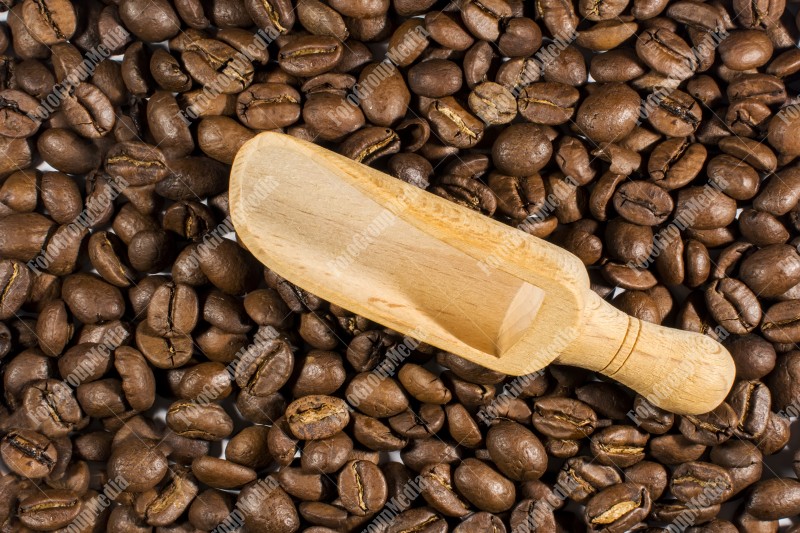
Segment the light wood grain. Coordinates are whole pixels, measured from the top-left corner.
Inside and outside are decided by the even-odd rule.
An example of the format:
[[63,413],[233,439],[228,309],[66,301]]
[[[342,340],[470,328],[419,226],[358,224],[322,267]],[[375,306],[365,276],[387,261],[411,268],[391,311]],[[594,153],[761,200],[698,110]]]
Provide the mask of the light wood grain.
[[239,240],[264,264],[288,280],[325,299],[379,323],[490,368],[514,375],[529,374],[554,361],[600,371],[637,391],[657,405],[677,413],[700,413],[709,411],[724,399],[734,379],[734,365],[725,348],[705,336],[644,323],[615,309],[589,289],[588,276],[581,262],[563,249],[319,147],[282,134],[262,133],[244,145],[235,158],[230,181],[230,209]]

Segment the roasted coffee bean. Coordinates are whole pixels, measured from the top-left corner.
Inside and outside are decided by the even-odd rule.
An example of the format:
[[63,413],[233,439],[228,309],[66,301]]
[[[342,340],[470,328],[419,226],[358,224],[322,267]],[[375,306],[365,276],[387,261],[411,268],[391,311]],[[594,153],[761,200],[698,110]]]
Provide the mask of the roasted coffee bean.
[[663,28],[650,28],[645,30],[636,43],[636,51],[639,58],[656,71],[662,74],[683,79],[689,78],[697,68],[697,61],[689,45],[680,37],[673,32]]
[[339,398],[327,396],[306,396],[295,401],[287,407],[287,419],[288,425],[293,435],[302,440],[317,440],[331,437],[343,429],[349,421],[350,417],[346,404]]
[[[735,200],[714,188],[706,186],[701,187],[696,186],[680,190],[675,203],[675,210],[674,214],[676,218],[689,217],[689,211],[695,212],[691,217],[692,222],[691,227],[698,230],[713,229],[724,227],[732,222],[736,213],[736,204]],[[698,208],[690,208],[691,205],[701,205],[705,208],[697,213]]]
[[723,403],[718,407],[708,413],[700,415],[685,415],[680,418],[679,429],[683,435],[693,442],[710,446],[722,443],[731,437],[738,422],[736,413],[727,403]]
[[0,319],[7,319],[15,316],[30,295],[33,281],[31,275],[31,271],[25,264],[12,260],[4,260],[0,262],[0,287],[3,287],[3,291],[0,295]]
[[378,466],[368,461],[356,460],[347,463],[343,466],[338,478],[339,494],[343,507],[349,512],[357,516],[363,516],[371,514],[382,508],[387,499],[388,491],[386,480]]
[[776,478],[757,482],[746,502],[746,509],[749,514],[760,520],[775,520],[793,515],[800,504],[800,484],[797,480],[785,478]]
[[717,322],[731,332],[741,335],[749,333],[761,322],[761,307],[755,294],[742,282],[731,278],[725,278],[713,281],[706,291],[706,303],[711,314]]
[[35,134],[38,130],[41,124],[41,120],[36,114],[38,105],[35,99],[21,90],[7,89],[0,92],[0,108],[3,119],[3,123],[0,127],[0,135],[13,138],[26,138]]
[[422,478],[425,483],[423,488],[422,495],[426,502],[432,507],[446,516],[458,517],[462,517],[469,514],[469,505],[460,498],[453,489],[451,474],[451,467],[447,464],[431,464],[423,469],[422,474]]
[[294,359],[292,352],[287,343],[278,339],[265,341],[242,357],[236,367],[234,374],[235,381],[242,389],[255,396],[267,397],[278,391],[288,380],[293,369]]
[[513,483],[501,475],[485,463],[477,459],[469,458],[463,461],[456,469],[453,476],[456,488],[468,500],[479,509],[489,512],[500,512],[510,509],[514,502],[516,492]]
[[163,479],[167,472],[168,466],[166,457],[149,442],[142,443],[136,438],[124,440],[113,447],[111,456],[108,461],[109,475],[113,478],[120,477],[127,480],[130,491],[143,492],[154,487]]
[[119,16],[125,27],[129,29],[140,39],[147,42],[158,42],[166,40],[176,35],[180,29],[180,20],[169,2],[162,0],[158,0],[152,4],[148,4],[139,0],[127,0],[121,3],[119,10]]
[[411,364],[407,364],[402,367],[398,375],[398,379],[405,389],[416,399],[422,402],[440,404],[448,404],[452,397],[451,393],[437,376],[421,366]]
[[652,457],[663,464],[670,465],[675,465],[691,461],[698,460],[706,450],[706,446],[689,439],[682,435],[673,435],[661,435],[650,440],[649,450]]
[[152,331],[161,336],[183,335],[191,333],[197,323],[199,312],[199,304],[197,294],[190,286],[168,282],[157,288],[152,295],[147,314],[147,322]]
[[597,426],[597,417],[594,411],[587,405],[577,400],[566,398],[551,397],[537,400],[534,404],[533,425],[540,432],[550,437],[560,439],[579,439],[592,434]]
[[800,332],[798,332],[798,313],[800,313],[800,301],[796,300],[789,300],[784,302],[780,302],[773,305],[765,312],[763,321],[761,325],[761,331],[765,338],[770,341],[775,342],[794,343],[793,339],[800,338]]
[[483,138],[484,126],[479,119],[470,113],[453,97],[448,96],[433,101],[429,106],[426,117],[433,129],[446,144],[459,148],[470,148],[479,142]]
[[664,222],[671,213],[674,205],[671,197],[661,187],[645,181],[629,181],[621,185],[616,191],[613,198],[615,208],[620,215],[633,223],[650,226]]
[[651,500],[656,500],[663,494],[667,487],[668,483],[668,474],[666,468],[660,464],[650,461],[641,461],[625,469],[624,474],[624,478],[626,482],[639,484],[645,486],[650,494]]
[[233,430],[233,423],[229,415],[217,404],[199,404],[195,402],[184,400],[180,400],[171,405],[166,416],[167,425],[177,434],[184,437],[214,441],[223,439],[231,434]]
[[117,177],[134,186],[139,186],[155,184],[165,178],[169,171],[166,160],[163,154],[157,147],[136,141],[118,143],[107,153],[105,164],[106,172],[113,177]]
[[691,143],[686,139],[668,139],[658,145],[648,159],[647,168],[651,179],[658,185],[668,190],[680,188],[690,183],[700,172],[706,157],[707,150],[701,143]]
[[366,371],[353,377],[345,392],[345,396],[354,407],[366,415],[381,418],[393,416],[406,410],[409,406],[408,400],[399,384],[392,378],[383,379],[377,386],[372,385],[371,374]]
[[254,129],[274,129],[286,127],[298,121],[301,112],[300,95],[295,89],[286,84],[266,83],[251,85],[248,89],[241,93],[237,97],[236,114],[243,124]]
[[327,36],[306,36],[295,38],[282,47],[278,55],[280,67],[290,74],[305,77],[315,76],[332,70],[342,59],[343,49],[341,45],[335,38]]
[[247,12],[255,23],[262,28],[273,28],[282,34],[291,30],[295,22],[295,14],[291,4],[288,0],[271,0],[263,1],[249,0],[244,2]]
[[[501,519],[496,515],[485,512],[479,512],[471,515],[457,526],[453,531],[455,533],[476,533],[482,531],[490,531],[500,533],[505,533],[507,530]],[[516,525],[512,514],[512,529]],[[514,509],[521,507],[531,499],[524,502],[520,502],[520,506]],[[527,518],[520,518],[521,523]],[[520,512],[528,512],[526,509]],[[553,518],[553,528],[555,523]]]
[[437,513],[428,508],[413,508],[404,511],[395,517],[395,518],[386,530],[386,533],[405,533],[413,531],[419,531],[423,533],[446,533],[448,530],[448,525],[445,519]]
[[26,429],[21,429],[8,432],[0,443],[0,455],[7,466],[17,474],[31,479],[42,478],[50,474],[54,469],[58,456],[57,450],[52,441],[43,435]]
[[253,65],[246,57],[238,58],[236,50],[224,42],[211,39],[199,39],[189,43],[182,53],[183,62],[187,71],[195,81],[201,84],[207,84],[217,80],[224,81],[219,91],[227,94],[240,92],[251,84],[253,79]]
[[579,98],[579,93],[575,88],[565,84],[554,82],[542,82],[529,85],[523,89],[518,98],[518,105],[520,113],[527,121],[548,125],[558,125],[569,121],[575,113],[575,107]]
[[51,45],[69,40],[75,32],[77,27],[77,17],[75,9],[71,2],[64,2],[57,0],[29,0],[22,3],[22,16],[24,24],[32,36],[38,41],[46,45]]
[[710,456],[712,462],[726,469],[733,483],[733,495],[737,494],[760,479],[763,468],[763,454],[755,445],[747,441],[733,439],[712,448]]
[[600,430],[592,436],[591,445],[591,450],[600,464],[615,465],[621,468],[628,467],[644,459],[645,453],[645,447],[649,436],[633,427],[625,426],[611,426]]
[[696,461],[680,465],[674,472],[670,481],[670,488],[673,495],[683,502],[689,502],[700,494],[707,494],[710,505],[722,503],[732,495],[733,489],[733,483],[726,469],[714,464]]
[[493,461],[500,471],[513,480],[522,481],[537,479],[543,474],[546,467],[546,454],[544,448],[538,438],[522,425],[512,422],[502,422],[491,427],[486,437],[486,446]]
[[369,127],[360,130],[349,137],[340,145],[340,152],[344,155],[358,162],[369,164],[380,158],[397,153],[400,149],[400,138],[394,131],[388,128]]
[[780,244],[785,242],[789,239],[790,234],[779,220],[771,214],[750,209],[745,209],[740,213],[739,220],[739,227],[744,238],[758,246],[768,246],[774,244]]
[[627,530],[641,522],[649,514],[651,507],[651,501],[649,493],[645,487],[637,484],[627,482],[611,486],[598,493],[589,500],[584,511],[584,518],[593,530],[602,531],[618,531]]
[[[441,98],[455,94],[462,88],[463,74],[458,65],[450,60],[442,59],[431,59],[412,66],[408,73],[408,86],[414,94],[429,98]],[[443,14],[440,18],[448,20]]]
[[539,171],[550,158],[552,154],[552,144],[547,138],[543,129],[539,126],[531,124],[515,124],[505,129],[495,141],[492,147],[492,158],[493,162],[500,172],[513,176],[525,176],[534,174]]
[[81,503],[78,494],[70,490],[52,489],[47,488],[36,492],[26,497],[20,501],[17,513],[20,521],[24,526],[34,529],[49,531],[64,527],[71,523],[81,513]]
[[595,142],[613,142],[621,140],[624,136],[631,132],[635,125],[639,115],[640,100],[636,92],[625,84],[617,84],[611,83],[600,86],[582,102],[578,109],[575,122],[579,132],[585,135]]
[[692,135],[697,129],[702,119],[702,110],[697,102],[688,94],[679,90],[671,91],[669,96],[659,100],[657,105],[649,110],[647,117],[651,125],[659,132],[670,137],[681,137]]
[[501,85],[493,82],[484,82],[474,87],[469,96],[469,107],[479,118],[489,125],[496,125],[509,123],[517,116],[517,102],[512,93]]

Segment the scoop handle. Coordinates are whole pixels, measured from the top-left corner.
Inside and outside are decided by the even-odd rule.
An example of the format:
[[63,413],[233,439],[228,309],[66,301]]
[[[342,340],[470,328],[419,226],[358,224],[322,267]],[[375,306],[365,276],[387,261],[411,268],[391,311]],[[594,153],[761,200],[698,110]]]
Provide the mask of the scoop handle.
[[734,381],[735,367],[732,358],[724,347],[705,335],[656,325],[630,316],[615,308],[590,289],[585,296],[584,325],[576,340],[563,350],[555,362],[592,369],[622,383],[647,398],[649,402],[661,408],[677,414],[698,414],[711,411],[725,399]]

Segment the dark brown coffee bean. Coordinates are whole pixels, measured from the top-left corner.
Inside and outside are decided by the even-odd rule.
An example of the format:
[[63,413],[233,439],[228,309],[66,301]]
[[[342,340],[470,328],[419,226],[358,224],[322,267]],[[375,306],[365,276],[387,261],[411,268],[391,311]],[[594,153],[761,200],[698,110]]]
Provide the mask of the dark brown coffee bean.
[[147,322],[151,330],[159,335],[165,336],[182,335],[191,333],[197,323],[199,312],[199,304],[197,295],[193,289],[187,285],[168,282],[156,289],[152,296],[148,307]]
[[701,187],[697,186],[683,189],[679,191],[675,204],[675,217],[688,223],[690,227],[700,230],[709,229],[714,229],[726,226],[733,221],[736,213],[736,201],[714,188],[705,186]]
[[0,261],[0,287],[2,287],[2,292],[0,292],[0,319],[7,319],[15,316],[30,295],[33,281],[30,269],[25,265],[17,261],[9,260]]
[[626,468],[644,459],[645,453],[645,447],[648,439],[648,435],[630,426],[612,426],[602,429],[594,434],[591,441],[591,450],[600,464],[615,465],[621,468]]
[[709,413],[698,415],[685,415],[680,418],[679,429],[684,436],[693,442],[710,446],[722,443],[729,439],[732,435],[737,423],[737,416],[734,410],[727,403],[723,403]]
[[405,364],[401,368],[398,374],[398,379],[405,389],[417,400],[425,403],[444,404],[449,403],[452,397],[451,393],[437,376],[421,366],[410,364]]
[[800,338],[798,315],[800,311],[800,301],[796,300],[789,300],[784,302],[780,302],[773,305],[765,312],[763,321],[761,325],[761,331],[765,338],[773,342],[780,342],[793,343],[795,339]]
[[255,23],[261,28],[273,28],[282,34],[289,32],[292,28],[295,22],[295,13],[291,3],[287,0],[268,0],[264,1],[252,0],[248,0],[243,3],[247,12]]
[[138,0],[124,0],[119,7],[119,16],[124,25],[140,39],[147,42],[159,42],[169,39],[177,34],[180,29],[180,20],[169,2],[165,0],[158,0],[151,4]]
[[509,123],[517,116],[517,102],[514,96],[509,90],[498,84],[493,82],[485,82],[475,86],[469,96],[469,107],[479,118],[489,125],[496,125]]
[[651,501],[649,493],[645,487],[632,483],[621,483],[607,488],[600,492],[589,500],[584,511],[584,520],[594,529],[600,531],[607,531],[626,530],[642,521],[650,513]]
[[523,425],[512,422],[502,422],[491,427],[486,437],[486,446],[493,461],[501,472],[514,480],[523,481],[537,479],[543,474],[547,463],[545,450],[538,438]]
[[348,402],[364,414],[378,418],[391,417],[404,411],[409,407],[408,400],[399,384],[391,378],[380,379],[376,385],[372,373],[364,372],[353,377],[345,392]]
[[479,142],[483,136],[484,128],[482,122],[466,110],[455,98],[448,96],[431,102],[427,112],[427,118],[433,129],[446,144],[459,148],[470,148]]
[[122,380],[122,386],[126,400],[131,407],[138,411],[145,411],[151,407],[155,400],[155,380],[153,372],[140,352],[130,347],[123,346],[116,349],[114,355],[114,365]]
[[24,429],[19,429],[7,433],[0,443],[0,455],[5,463],[11,470],[19,475],[34,479],[44,477],[50,474],[55,466],[58,456],[56,448],[50,439],[36,432]]
[[537,400],[534,404],[533,425],[540,432],[550,437],[560,439],[579,439],[591,434],[597,426],[597,416],[589,406],[577,400],[566,398],[551,397]]
[[422,533],[446,533],[448,530],[448,525],[445,519],[435,512],[428,508],[413,508],[404,511],[395,517],[395,518],[386,530],[386,533],[405,533],[413,531],[419,531]]
[[371,514],[382,508],[386,501],[388,492],[386,481],[378,466],[368,461],[357,460],[349,462],[343,466],[338,478],[339,494],[343,507],[349,512],[358,516],[363,516]]
[[26,138],[35,134],[38,130],[41,123],[41,118],[36,115],[38,104],[33,97],[20,90],[7,89],[0,92],[0,113],[3,118],[3,124],[0,128],[0,134],[7,137],[14,138]]
[[463,496],[479,509],[489,512],[501,512],[511,508],[514,502],[516,492],[513,483],[501,475],[485,463],[477,459],[469,458],[463,461],[456,469],[454,473],[455,486]]
[[645,181],[629,181],[621,185],[614,194],[614,206],[619,214],[631,222],[638,224],[650,226],[664,222],[671,213],[674,205],[671,196],[660,187]]
[[729,36],[719,44],[718,52],[724,65],[733,70],[741,71],[760,67],[768,62],[773,52],[773,45],[766,33],[756,30],[737,30],[731,32]]
[[137,186],[149,185],[157,183],[166,177],[169,170],[164,156],[160,149],[142,142],[132,141],[117,144],[107,153],[105,164],[106,172],[113,177],[121,178],[132,185]]
[[190,438],[213,441],[220,440],[230,435],[233,430],[233,423],[230,417],[223,408],[215,404],[203,404],[185,400],[180,400],[172,404],[167,412],[166,419],[167,426],[178,435]]
[[236,365],[233,377],[238,385],[252,395],[265,397],[275,393],[289,381],[294,365],[294,356],[290,347],[285,341],[278,339],[262,340],[255,343],[246,353],[241,356]]
[[636,43],[636,52],[640,59],[657,72],[669,76],[674,76],[680,79],[690,78],[698,66],[694,55],[688,44],[680,37],[671,31],[664,29],[651,28],[644,31],[641,37]]
[[290,85],[267,83],[265,84],[254,84],[238,95],[236,113],[240,120],[247,126],[254,129],[273,129],[286,127],[298,121],[300,117],[300,94]]
[[282,47],[278,55],[278,60],[282,69],[291,74],[304,77],[315,76],[330,71],[341,61],[343,48],[335,38],[326,36],[306,36],[293,38],[289,43]]
[[494,143],[492,149],[492,160],[499,171],[512,176],[525,176],[535,174],[547,163],[552,154],[552,146],[541,127],[533,124],[519,124],[511,126],[504,130]]
[[674,472],[670,482],[670,488],[673,495],[681,501],[688,502],[702,494],[706,496],[710,505],[722,503],[732,495],[733,483],[726,469],[714,464],[696,461],[680,465]]
[[739,220],[739,227],[744,238],[758,246],[766,246],[784,243],[790,238],[790,234],[779,220],[771,214],[750,209],[745,209],[740,213]]
[[800,482],[787,478],[775,478],[761,481],[754,486],[746,504],[747,513],[761,520],[775,520],[794,515],[794,511],[800,504]]
[[149,443],[142,443],[136,437],[125,441],[113,447],[111,456],[108,462],[109,476],[113,478],[121,477],[129,482],[128,488],[132,491],[142,492],[154,487],[163,479],[167,472],[168,466],[166,457]]
[[729,278],[725,278],[721,280],[715,280],[708,288],[705,293],[707,305],[711,314],[717,322],[731,332],[741,335],[751,332],[761,321],[761,308],[756,295],[749,290],[745,284],[737,280]]
[[575,112],[575,107],[579,98],[579,93],[574,87],[556,82],[542,82],[529,85],[523,89],[518,98],[519,111],[526,120],[540,124],[553,125],[562,124],[570,120]]
[[33,529],[48,530],[54,530],[68,525],[81,513],[81,506],[78,494],[70,490],[48,489],[37,491],[21,500],[18,509],[18,516],[22,524]]
[[25,26],[34,38],[45,45],[50,45],[69,40],[76,31],[77,19],[75,8],[70,2],[63,2],[55,0],[28,0],[22,3],[22,16]]
[[320,395],[316,396],[305,396],[288,405],[286,413],[288,425],[293,435],[302,440],[316,440],[331,437],[343,429],[348,423],[350,418],[347,406],[340,398]]
[[648,111],[647,118],[651,125],[658,131],[670,137],[683,137],[694,134],[702,120],[702,110],[699,104],[688,94],[679,90],[674,90],[669,95],[657,100],[657,105],[652,106],[649,99],[644,107]]
[[[640,100],[636,92],[625,84],[604,84],[591,93],[579,106],[575,121],[579,132],[585,135],[595,142],[613,142],[618,141],[631,132],[635,125],[639,115]],[[609,114],[609,109],[614,111]]]
[[666,468],[660,464],[650,461],[641,461],[625,469],[624,474],[625,481],[631,483],[635,483],[646,487],[652,500],[660,498],[666,489],[668,484],[668,476]]
[[80,321],[89,324],[107,320],[115,320],[121,318],[125,310],[125,303],[119,290],[96,277],[86,274],[75,274],[65,279],[63,284],[62,293],[71,312]]
[[699,174],[705,160],[707,151],[701,143],[691,143],[686,139],[668,139],[657,146],[650,156],[647,169],[650,174],[650,178],[658,185],[668,190],[676,189],[687,185]]

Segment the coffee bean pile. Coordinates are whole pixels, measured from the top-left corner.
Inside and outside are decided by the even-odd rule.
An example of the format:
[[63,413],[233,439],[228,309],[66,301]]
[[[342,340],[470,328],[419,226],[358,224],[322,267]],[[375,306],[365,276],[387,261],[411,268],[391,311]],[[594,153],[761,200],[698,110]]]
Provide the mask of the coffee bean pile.
[[[0,23],[0,422],[0,531],[267,532],[472,533],[586,531],[778,531],[778,520],[800,515],[800,481],[763,463],[765,455],[789,455],[790,419],[800,413],[800,167],[800,108],[795,97],[800,75],[797,22],[783,0],[457,0],[1,0],[8,21]],[[645,398],[587,371],[554,365],[518,379],[488,370],[330,304],[266,270],[234,239],[226,193],[231,161],[242,144],[262,130],[280,131],[320,144],[439,196],[561,245],[586,263],[596,292],[639,319],[707,334],[726,344],[736,361],[737,379],[726,402],[707,415],[677,416],[655,407],[659,398]],[[664,395],[682,385],[674,376],[664,376]]]

